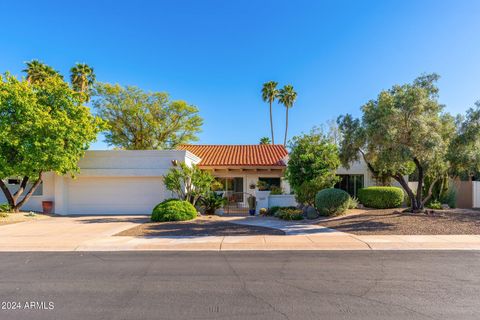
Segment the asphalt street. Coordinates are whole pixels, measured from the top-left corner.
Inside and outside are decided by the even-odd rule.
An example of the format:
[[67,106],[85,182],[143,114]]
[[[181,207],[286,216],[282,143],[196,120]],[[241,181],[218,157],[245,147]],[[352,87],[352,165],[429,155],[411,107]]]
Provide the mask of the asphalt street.
[[298,252],[286,251],[264,252],[247,251],[237,252],[140,252],[0,253],[0,319],[243,319],[480,319],[480,251],[320,251]]

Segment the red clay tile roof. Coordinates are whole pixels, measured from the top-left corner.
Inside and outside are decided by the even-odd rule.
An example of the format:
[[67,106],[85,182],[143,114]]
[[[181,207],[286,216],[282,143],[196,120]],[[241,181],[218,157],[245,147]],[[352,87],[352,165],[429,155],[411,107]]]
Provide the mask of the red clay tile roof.
[[289,153],[283,145],[182,145],[177,148],[181,150],[187,150],[202,159],[198,166],[210,167],[221,166],[280,166],[284,167],[285,165],[283,160]]

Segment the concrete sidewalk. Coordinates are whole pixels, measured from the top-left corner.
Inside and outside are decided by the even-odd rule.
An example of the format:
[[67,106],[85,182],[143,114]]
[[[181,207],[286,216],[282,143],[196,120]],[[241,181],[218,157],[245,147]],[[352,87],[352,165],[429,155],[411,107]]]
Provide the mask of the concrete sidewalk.
[[115,236],[113,235],[147,221],[149,217],[133,216],[90,216],[88,217],[58,217],[3,226],[0,226],[0,251],[117,251],[140,250],[209,250],[214,251],[237,250],[480,250],[480,235],[433,235],[418,236],[368,235],[358,236],[304,223],[296,224],[286,223],[276,220],[256,220],[257,225],[262,224],[266,226],[279,228],[287,232],[287,235],[245,236],[165,237],[145,237]]

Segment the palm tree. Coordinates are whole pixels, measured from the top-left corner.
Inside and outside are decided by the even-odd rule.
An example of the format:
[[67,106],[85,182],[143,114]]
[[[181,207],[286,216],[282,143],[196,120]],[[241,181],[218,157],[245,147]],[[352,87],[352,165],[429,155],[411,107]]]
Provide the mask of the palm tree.
[[279,103],[285,106],[286,108],[286,125],[285,130],[284,143],[282,144],[286,145],[288,129],[288,112],[289,108],[293,107],[293,103],[294,104],[297,97],[297,94],[294,89],[292,85],[285,85],[281,90],[280,88],[278,95]]
[[263,84],[262,93],[262,98],[264,102],[268,102],[270,107],[270,120],[271,130],[272,144],[275,144],[274,137],[274,132],[272,114],[272,104],[275,100],[277,97],[278,93],[278,89],[276,88],[278,84],[278,83],[274,81],[270,81],[268,82]]
[[70,69],[71,76],[70,77],[72,86],[75,91],[80,92],[86,94],[86,99],[88,103],[90,97],[89,95],[90,87],[95,83],[96,77],[93,68],[84,63],[78,63]]
[[60,76],[58,72],[51,67],[43,63],[38,60],[34,60],[25,63],[27,67],[21,71],[27,73],[27,81],[32,84],[39,83],[43,81],[48,77],[57,75]]
[[269,137],[262,137],[260,140],[259,144],[262,145],[266,145],[271,144],[271,141]]

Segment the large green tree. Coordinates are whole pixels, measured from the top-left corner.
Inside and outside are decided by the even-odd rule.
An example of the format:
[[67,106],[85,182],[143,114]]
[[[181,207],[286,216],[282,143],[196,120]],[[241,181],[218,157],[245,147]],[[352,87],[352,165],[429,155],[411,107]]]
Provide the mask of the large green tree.
[[480,173],[480,101],[477,101],[474,107],[467,110],[465,117],[457,116],[457,123],[456,134],[452,140],[448,152],[448,158],[450,162],[450,175],[456,177],[471,179]]
[[[12,210],[16,212],[26,203],[42,181],[42,174],[46,172],[55,172],[59,174],[73,174],[78,171],[77,163],[101,129],[102,121],[91,114],[89,108],[82,105],[82,101],[77,93],[59,77],[55,75],[43,78],[42,81],[20,81],[11,75],[7,74],[0,79],[0,186]],[[19,189],[13,192],[9,190],[3,180],[11,177],[21,177],[21,183]]]
[[292,85],[285,85],[284,87],[279,90],[278,97],[278,102],[283,105],[286,109],[286,122],[284,140],[283,144],[286,145],[287,141],[288,129],[289,119],[288,117],[289,113],[289,109],[292,108],[297,98],[297,93]]
[[105,135],[107,143],[118,148],[130,150],[167,149],[172,149],[181,144],[198,140],[197,133],[201,131],[203,120],[199,115],[196,107],[188,104],[184,101],[170,101],[168,94],[156,92],[152,93],[143,91],[139,88],[130,86],[124,87],[117,85],[98,83],[95,87],[95,97],[93,105],[99,116],[108,123],[109,128]]
[[88,65],[84,63],[78,63],[70,69],[70,78],[73,89],[85,95],[85,100],[88,102],[90,99],[90,91],[96,80],[96,76],[93,68]]
[[272,144],[275,144],[274,135],[273,119],[272,110],[272,105],[273,103],[277,98],[279,92],[277,88],[278,83],[274,81],[270,81],[265,83],[264,82],[262,89],[262,97],[263,101],[269,103],[269,107],[271,134],[271,138]]
[[[412,84],[397,85],[388,90],[382,91],[375,100],[371,100],[362,107],[363,115],[361,119],[355,119],[350,115],[341,116],[338,120],[339,127],[342,134],[340,145],[340,158],[344,166],[348,168],[352,162],[362,157],[376,178],[382,180],[395,179],[403,188],[410,199],[412,211],[419,211],[423,209],[426,202],[430,199],[432,189],[448,169],[449,165],[447,157],[447,152],[452,138],[455,134],[453,117],[443,112],[444,107],[438,103],[438,89],[436,85],[439,76],[435,74],[428,74],[415,79]],[[404,176],[417,172],[418,185],[415,191],[411,189]],[[424,183],[427,178],[430,182],[429,190],[424,193]]]
[[336,170],[340,164],[337,146],[331,142],[331,140],[318,129],[314,129],[308,134],[303,134],[292,138],[290,148],[286,177],[295,193],[298,202],[309,205],[313,205],[316,193],[322,189],[333,187],[338,180],[336,174]]

